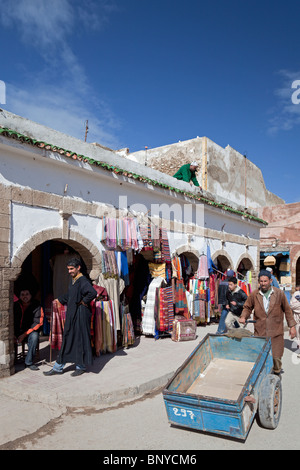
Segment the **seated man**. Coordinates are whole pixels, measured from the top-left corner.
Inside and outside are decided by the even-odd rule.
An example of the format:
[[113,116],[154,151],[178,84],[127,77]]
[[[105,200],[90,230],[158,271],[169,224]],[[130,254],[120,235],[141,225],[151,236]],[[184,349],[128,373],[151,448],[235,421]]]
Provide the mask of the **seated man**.
[[193,184],[199,188],[199,184],[196,175],[195,171],[196,172],[198,168],[198,166],[197,162],[193,162],[184,165],[180,167],[178,171],[173,175],[174,178],[190,183],[191,185]]
[[228,290],[226,294],[227,302],[226,308],[228,312],[225,322],[227,329],[236,328],[240,327],[239,320],[242,313],[244,304],[247,299],[247,295],[237,284],[237,279],[234,277],[230,277],[228,280]]
[[28,352],[25,359],[25,366],[33,370],[39,370],[37,366],[33,362],[39,339],[39,329],[43,324],[44,314],[43,310],[38,301],[32,298],[31,292],[27,289],[20,290],[19,300],[14,303],[14,323],[15,343],[21,343],[26,339],[28,343]]

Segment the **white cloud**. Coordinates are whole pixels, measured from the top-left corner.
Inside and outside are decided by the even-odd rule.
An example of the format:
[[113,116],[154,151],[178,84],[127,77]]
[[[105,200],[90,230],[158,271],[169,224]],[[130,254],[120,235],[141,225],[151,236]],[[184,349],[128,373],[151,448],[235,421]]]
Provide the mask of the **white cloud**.
[[278,73],[281,78],[281,86],[273,92],[277,98],[276,104],[270,112],[269,127],[268,131],[270,134],[274,134],[280,131],[287,131],[299,126],[300,124],[300,104],[296,104],[294,99],[296,90],[293,87],[294,82],[300,80],[300,71],[296,72],[287,70],[280,70]]
[[60,43],[65,40],[67,36],[72,30],[75,20],[75,12],[68,0],[35,0],[16,0],[8,2],[4,0],[1,0],[0,4],[1,10],[0,18],[4,25],[10,27],[12,26],[19,31],[25,43],[41,48],[52,47]]
[[74,99],[72,91],[65,89],[56,90],[56,88],[42,85],[28,89],[22,89],[7,83],[7,100],[10,104],[9,111],[77,138],[83,140],[85,135],[85,123],[87,119],[89,123],[88,142],[96,142],[113,149],[118,149],[121,145],[116,135],[120,127],[120,123],[110,110],[105,102],[94,103],[94,107],[89,106],[90,103],[81,98]]
[[18,33],[22,43],[38,52],[42,60],[37,71],[33,75],[28,86],[20,83],[6,83],[6,109],[12,112],[78,138],[84,139],[85,128],[84,121],[89,120],[88,142],[95,141],[112,148],[120,147],[116,133],[120,127],[120,123],[103,98],[99,98],[95,90],[91,87],[83,65],[72,48],[72,35],[91,30],[100,31],[109,23],[109,15],[116,10],[111,0],[86,0],[84,3],[78,0],[0,0],[0,22],[4,27],[14,29]]

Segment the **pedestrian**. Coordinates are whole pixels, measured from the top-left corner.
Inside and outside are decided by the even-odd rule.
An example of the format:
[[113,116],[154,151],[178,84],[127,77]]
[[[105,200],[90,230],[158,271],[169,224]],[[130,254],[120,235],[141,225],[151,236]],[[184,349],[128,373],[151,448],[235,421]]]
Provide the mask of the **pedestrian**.
[[279,284],[274,274],[274,272],[272,268],[270,267],[268,267],[265,269],[271,273],[272,285],[275,287],[279,288]]
[[76,367],[75,371],[71,374],[73,377],[83,374],[86,370],[86,366],[92,364],[91,331],[91,315],[90,302],[97,296],[97,292],[87,278],[81,272],[81,263],[79,259],[74,258],[68,262],[67,269],[71,277],[68,292],[57,299],[60,303],[67,306],[66,319],[63,334],[62,345],[57,359],[53,367],[50,371],[44,372],[46,376],[58,374],[62,374],[66,362],[75,363]]
[[174,178],[190,183],[192,186],[193,184],[199,188],[199,184],[196,176],[196,172],[198,168],[198,163],[194,161],[194,162],[186,164],[180,167],[178,171],[173,175]]
[[298,357],[300,357],[300,350],[299,352],[300,346],[300,285],[297,285],[296,288],[295,292],[292,297],[290,302],[290,306],[292,310],[296,324],[295,329],[296,327],[296,337],[298,352]]
[[227,308],[226,310],[227,300],[226,296],[228,289],[228,281],[230,277],[234,277],[234,271],[230,269],[229,268],[226,272],[226,277],[225,279],[220,281],[218,289],[218,303],[221,307],[221,314],[216,334],[224,334],[226,331],[226,326],[225,322],[228,312]]
[[274,374],[280,375],[282,368],[282,358],[284,351],[284,318],[285,316],[289,329],[290,338],[296,337],[296,331],[295,327],[296,323],[294,319],[292,311],[288,303],[286,296],[283,291],[273,286],[270,272],[266,270],[262,270],[259,274],[258,280],[259,282],[259,288],[253,291],[249,296],[245,303],[239,322],[243,325],[253,312],[255,321],[254,332],[254,336],[270,337],[272,343],[273,365],[273,370]]
[[44,316],[43,310],[39,302],[33,298],[32,292],[28,289],[23,287],[20,291],[18,300],[14,304],[14,324],[15,344],[22,344],[24,341],[28,343],[28,351],[25,360],[25,366],[34,371],[39,370],[39,368],[33,363],[35,356],[39,340],[39,330],[43,324]]
[[247,295],[237,284],[237,279],[234,277],[230,277],[228,280],[228,290],[226,294],[227,303],[226,308],[228,312],[225,322],[227,329],[236,328],[240,327],[239,321],[243,308],[244,304],[247,299]]

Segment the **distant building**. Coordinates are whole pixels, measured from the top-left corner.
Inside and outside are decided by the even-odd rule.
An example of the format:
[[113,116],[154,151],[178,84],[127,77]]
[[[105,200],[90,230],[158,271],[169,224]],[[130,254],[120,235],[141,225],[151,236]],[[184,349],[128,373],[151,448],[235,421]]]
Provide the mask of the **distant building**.
[[300,284],[300,202],[295,203],[285,204],[260,208],[258,212],[269,224],[262,228],[260,233],[261,259],[260,263],[262,268],[267,263],[273,270],[282,289],[287,293],[287,297],[290,298],[290,293],[294,291],[296,285]]
[[281,204],[285,202],[266,188],[261,170],[258,167],[229,145],[223,148],[206,137],[198,137],[193,139],[151,149],[146,149],[138,152],[130,153],[128,149],[123,149],[120,153],[127,158],[139,162],[169,175],[173,175],[183,164],[195,161],[199,164],[199,169],[197,173],[198,182],[203,189],[220,198],[224,198],[243,207],[256,209],[260,207]]

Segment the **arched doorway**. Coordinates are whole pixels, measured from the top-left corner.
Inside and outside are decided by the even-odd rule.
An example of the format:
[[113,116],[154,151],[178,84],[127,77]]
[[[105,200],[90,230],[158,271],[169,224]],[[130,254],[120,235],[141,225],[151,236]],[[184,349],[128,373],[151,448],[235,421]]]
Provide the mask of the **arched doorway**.
[[[53,268],[51,268],[51,262],[55,257],[64,252],[65,248],[68,248],[71,256],[75,255],[81,259],[83,272],[93,280],[97,280],[101,271],[101,252],[99,248],[93,245],[91,241],[80,234],[75,232],[70,232],[68,240],[60,238],[61,234],[61,230],[57,229],[48,230],[36,234],[20,247],[13,257],[10,268],[4,268],[3,274],[8,282],[9,286],[8,313],[9,317],[8,342],[8,350],[10,361],[8,366],[10,374],[15,373],[14,362],[14,326],[13,303],[18,290],[23,283],[32,287],[36,297],[41,303],[44,309],[45,316],[51,312],[51,302],[54,296],[53,287]],[[46,321],[42,332],[47,335],[47,325]],[[65,265],[66,273],[67,275],[67,268]]]
[[242,255],[238,261],[236,270],[237,272],[237,277],[242,280],[248,280],[250,277],[250,272],[251,274],[251,280],[254,274],[254,264],[252,260],[246,255]]
[[43,330],[44,335],[49,333],[50,323],[51,305],[53,300],[68,291],[69,277],[67,269],[67,261],[74,257],[80,259],[82,266],[82,273],[89,277],[86,264],[76,248],[76,243],[71,244],[58,240],[49,240],[36,247],[25,259],[21,267],[21,271],[18,277],[14,282],[14,300],[19,297],[20,290],[25,289],[29,289],[32,294],[40,303],[43,308],[45,315]]
[[194,249],[188,245],[183,245],[185,246],[178,247],[176,250],[175,255],[185,258],[187,262],[188,267],[189,265],[188,277],[197,272],[199,260],[200,255],[197,250]]
[[230,257],[227,252],[223,250],[220,250],[213,254],[212,259],[216,267],[219,272],[224,273],[229,269],[233,269],[233,263]]

